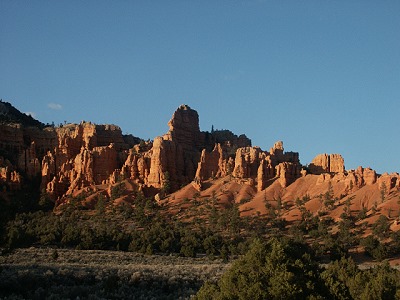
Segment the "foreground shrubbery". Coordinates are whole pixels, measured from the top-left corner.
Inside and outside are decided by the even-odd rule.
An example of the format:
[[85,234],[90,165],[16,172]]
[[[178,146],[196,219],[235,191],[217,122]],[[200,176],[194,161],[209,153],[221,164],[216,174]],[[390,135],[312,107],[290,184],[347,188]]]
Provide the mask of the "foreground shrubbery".
[[[213,194],[210,198],[198,200],[198,195],[194,195],[192,199],[185,199],[181,205],[158,204],[154,199],[147,198],[140,192],[136,192],[133,204],[123,203],[117,206],[104,196],[99,195],[94,209],[89,209],[81,203],[88,195],[82,193],[76,197],[69,197],[63,205],[57,208],[57,215],[48,210],[46,194],[42,194],[39,203],[34,204],[33,200],[22,206],[22,201],[16,201],[22,208],[6,206],[0,210],[0,216],[7,214],[8,218],[0,219],[0,246],[10,249],[35,245],[66,247],[80,249],[97,249],[131,251],[149,254],[160,253],[168,254],[172,253],[190,257],[200,254],[227,259],[233,255],[243,254],[247,251],[249,242],[255,237],[289,236],[296,241],[309,243],[320,258],[335,260],[348,255],[351,250],[361,246],[366,254],[374,259],[383,260],[400,252],[400,234],[391,232],[389,220],[382,215],[372,228],[372,235],[362,238],[369,224],[358,222],[363,219],[350,211],[350,201],[346,201],[344,211],[337,221],[322,213],[314,214],[307,210],[304,203],[310,198],[296,199],[295,204],[300,213],[300,219],[290,224],[282,217],[283,204],[279,201],[273,206],[269,200],[265,202],[268,213],[264,215],[241,216],[238,203],[233,202],[220,205],[217,197]],[[120,196],[122,184],[114,186],[111,199]],[[325,199],[327,209],[332,206],[332,195],[328,192],[321,200]]]
[[201,299],[400,299],[400,272],[392,268],[386,263],[367,270],[360,270],[351,258],[344,258],[333,262],[324,269],[319,266],[307,245],[290,241],[279,241],[275,238],[267,242],[255,240],[246,254],[234,263],[230,270],[225,273],[217,283],[206,283],[199,291],[196,298]]
[[304,244],[292,242],[288,242],[282,243],[274,238],[267,243],[255,240],[247,254],[235,262],[230,270],[228,270],[216,284],[207,284],[201,288],[196,299],[305,299],[312,295],[316,299],[322,299],[322,295],[327,295],[327,289],[320,276],[321,271],[316,261],[308,254],[309,250]]
[[[209,256],[227,258],[229,255],[247,253],[234,263],[233,267],[217,282],[206,283],[197,294],[197,299],[400,299],[400,273],[386,264],[367,270],[359,270],[356,264],[349,258],[336,259],[325,269],[321,268],[317,257],[312,254],[316,251],[320,254],[344,245],[350,240],[344,229],[340,229],[337,239],[327,233],[324,222],[309,228],[292,230],[286,234],[284,230],[275,230],[265,233],[265,228],[244,228],[249,232],[253,229],[254,235],[242,235],[243,227],[259,223],[251,221],[239,223],[237,230],[231,230],[228,223],[232,220],[237,224],[238,220],[234,218],[216,217],[214,230],[200,222],[189,224],[174,220],[169,220],[156,209],[139,214],[129,211],[124,211],[96,214],[78,210],[67,210],[59,215],[41,211],[17,214],[15,219],[8,224],[4,242],[9,249],[37,245],[45,245],[81,249],[99,249],[133,251],[147,254],[162,253],[172,253],[190,257],[203,253]],[[33,288],[39,298],[50,296],[42,291],[50,290],[52,294],[62,297],[74,297],[75,293],[100,297],[116,297],[134,292],[139,294],[142,289],[154,291],[156,286],[161,299],[165,299],[163,292],[167,294],[186,284],[188,290],[185,297],[192,295],[199,289],[202,282],[170,281],[166,278],[150,277],[138,285],[128,276],[121,276],[113,271],[97,274],[87,273],[81,278],[76,278],[75,271],[61,273],[52,268],[47,269],[36,266],[32,270],[40,270],[37,274],[11,267],[5,267],[0,273],[3,278],[4,295],[10,295],[21,289],[29,294]],[[314,244],[310,247],[302,238],[305,230],[314,230],[313,237],[324,242],[321,246]],[[370,238],[363,241],[367,250],[376,249],[376,241]],[[55,251],[47,256],[50,260],[58,260],[59,254]],[[60,290],[51,290],[50,287],[63,286],[63,281],[71,285]],[[249,246],[255,235],[267,237],[268,242],[257,239]],[[84,284],[80,284],[80,279],[84,280]],[[342,253],[336,250],[335,255]]]
[[37,245],[65,247],[80,249],[92,249],[115,250],[138,252],[148,254],[162,253],[166,254],[173,253],[188,257],[195,257],[199,252],[211,257],[220,257],[227,259],[228,255],[244,253],[247,248],[246,242],[240,237],[225,236],[218,232],[202,226],[195,230],[186,224],[178,222],[168,222],[166,218],[159,215],[151,216],[139,226],[128,219],[124,221],[120,212],[100,215],[89,215],[85,212],[77,210],[58,215],[48,212],[41,211],[17,214],[14,220],[9,222],[3,243],[8,249]]
[[24,249],[18,249],[4,256],[0,256],[0,299],[78,299],[131,299],[187,299],[197,291],[206,280],[217,280],[228,265],[220,260],[211,260],[207,258],[187,258],[172,256],[149,256],[140,254],[117,251],[85,250],[55,249],[49,248],[28,248]]
[[32,248],[16,250],[9,254],[0,256],[0,298],[17,299],[74,299],[78,297],[82,299],[132,299],[188,299],[198,292],[195,299],[400,299],[400,272],[385,263],[366,270],[360,270],[351,258],[343,258],[323,267],[317,262],[311,250],[306,244],[283,239],[272,238],[268,241],[254,240],[248,252],[232,264],[230,268],[220,260],[216,261],[205,258],[185,258],[173,256],[152,256],[118,251],[78,250],[56,249],[47,248],[41,249]]
[[[240,217],[238,206],[233,203],[222,209],[217,208],[217,200],[212,198],[202,204],[195,199],[185,210],[183,216],[171,215],[168,210],[156,204],[154,200],[138,196],[134,205],[123,205],[116,207],[102,199],[98,201],[95,210],[89,210],[79,205],[80,201],[72,201],[56,214],[40,210],[16,213],[15,218],[7,223],[1,236],[1,244],[9,250],[36,245],[60,248],[117,250],[154,254],[172,254],[193,258],[203,253],[212,258],[219,257],[225,260],[245,253],[219,281],[205,284],[196,295],[199,299],[400,299],[400,274],[386,264],[369,270],[359,270],[355,263],[348,257],[350,249],[361,245],[369,256],[381,261],[400,250],[400,234],[390,232],[387,219],[383,217],[374,225],[372,235],[359,240],[364,226],[355,226],[355,218],[348,209],[337,222],[326,216],[313,215],[299,203],[301,219],[288,227],[286,221],[280,217],[279,208],[269,207],[269,213],[265,216]],[[2,284],[3,288],[11,293],[22,288],[28,295],[33,287],[38,294],[38,298],[47,297],[40,288],[48,289],[52,286],[62,285],[63,280],[84,294],[99,297],[116,297],[146,287],[154,291],[153,286],[162,286],[157,293],[162,293],[177,289],[182,283],[170,282],[166,279],[151,278],[134,287],[128,277],[115,276],[115,272],[85,276],[85,284],[80,286],[73,272],[54,275],[56,270],[50,269],[33,275],[11,267],[0,272],[7,284]],[[186,295],[193,295],[203,282],[188,282],[189,291]],[[332,262],[326,269],[320,268],[320,261],[329,257]],[[98,294],[99,289],[108,290],[110,286],[116,293]],[[60,297],[76,297],[63,293],[52,291]],[[59,259],[56,251],[49,255],[53,260]],[[267,242],[256,239],[248,250],[255,237],[268,240]],[[15,270],[17,277],[13,282],[12,275]],[[330,229],[336,225],[338,230],[334,232]]]

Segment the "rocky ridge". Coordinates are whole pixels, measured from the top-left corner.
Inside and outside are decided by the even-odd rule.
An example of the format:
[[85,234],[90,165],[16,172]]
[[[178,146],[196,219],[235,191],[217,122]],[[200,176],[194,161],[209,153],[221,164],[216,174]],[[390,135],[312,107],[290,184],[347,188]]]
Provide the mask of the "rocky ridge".
[[[124,136],[120,128],[114,125],[98,125],[86,122],[55,127],[38,128],[16,123],[0,123],[0,182],[4,191],[20,189],[23,182],[36,177],[41,177],[41,191],[47,194],[58,205],[68,202],[71,197],[85,191],[91,194],[102,193],[111,198],[111,186],[119,182],[128,180],[135,191],[140,190],[148,196],[155,196],[159,200],[173,193],[173,199],[178,199],[181,188],[189,185],[201,195],[208,193],[207,188],[219,179],[226,178],[240,186],[244,185],[253,198],[245,207],[253,204],[253,212],[260,211],[265,212],[263,205],[257,204],[258,199],[264,198],[274,199],[279,196],[284,200],[293,202],[296,197],[308,196],[316,198],[327,191],[330,184],[336,199],[342,199],[348,196],[370,207],[375,203],[371,199],[372,195],[385,193],[387,199],[394,199],[400,188],[400,177],[398,173],[377,175],[373,169],[360,167],[355,170],[346,170],[343,157],[338,154],[321,154],[315,157],[308,166],[301,165],[298,152],[285,152],[282,141],[276,142],[268,152],[251,145],[251,141],[244,135],[238,136],[227,130],[220,130],[205,132],[200,130],[198,113],[187,105],[181,105],[174,113],[169,123],[169,131],[165,134],[147,142],[132,136]],[[374,193],[362,193],[363,188],[369,186]]]

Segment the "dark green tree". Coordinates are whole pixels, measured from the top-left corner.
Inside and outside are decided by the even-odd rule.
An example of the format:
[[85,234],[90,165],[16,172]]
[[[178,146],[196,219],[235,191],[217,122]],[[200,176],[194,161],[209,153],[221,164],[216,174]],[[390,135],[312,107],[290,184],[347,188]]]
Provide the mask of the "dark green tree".
[[201,288],[196,297],[198,299],[305,299],[309,298],[318,299],[323,299],[327,291],[319,276],[319,267],[310,254],[310,249],[304,244],[281,241],[274,238],[267,243],[263,242],[258,239],[254,240],[249,250],[244,256],[234,263],[231,269],[226,272],[216,284],[208,283]]

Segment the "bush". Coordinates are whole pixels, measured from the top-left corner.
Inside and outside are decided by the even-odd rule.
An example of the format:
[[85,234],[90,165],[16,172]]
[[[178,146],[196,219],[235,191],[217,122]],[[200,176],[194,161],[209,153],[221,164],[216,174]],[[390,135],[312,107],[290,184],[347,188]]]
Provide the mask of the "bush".
[[390,223],[388,218],[384,215],[380,215],[378,219],[373,226],[373,233],[378,236],[381,236],[386,237],[389,235],[390,231]]
[[255,239],[245,256],[235,262],[232,266],[220,279],[217,283],[205,283],[197,294],[195,299],[344,299],[400,299],[400,272],[390,267],[387,262],[367,270],[360,270],[355,262],[350,258],[342,258],[329,264],[325,269],[321,269],[315,259],[309,253],[307,245],[290,241],[279,241],[275,238],[266,243]]
[[385,244],[381,243],[378,239],[373,236],[370,235],[362,240],[361,244],[364,248],[364,250],[365,254],[375,259],[380,260],[387,258],[388,254],[388,250]]
[[390,267],[388,263],[385,263],[366,270],[360,270],[351,258],[341,258],[343,259],[331,263],[326,270],[321,274],[329,291],[332,299],[358,299],[362,300],[373,299],[400,299],[400,272]]
[[306,299],[312,295],[316,299],[322,299],[326,289],[319,277],[319,267],[310,254],[310,250],[306,245],[292,242],[281,242],[274,238],[265,243],[257,239],[253,242],[245,256],[241,258],[233,264],[232,268],[226,272],[216,284],[208,283],[203,286],[199,291],[197,295],[197,299]]

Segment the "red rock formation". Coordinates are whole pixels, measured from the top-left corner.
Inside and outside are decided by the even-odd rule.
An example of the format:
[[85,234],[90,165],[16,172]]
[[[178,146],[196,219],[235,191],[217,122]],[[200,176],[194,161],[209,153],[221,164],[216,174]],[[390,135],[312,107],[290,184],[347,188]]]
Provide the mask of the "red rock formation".
[[343,157],[339,154],[330,154],[329,159],[329,172],[336,173],[343,173],[345,170],[344,161]]
[[276,171],[276,176],[278,179],[282,187],[286,187],[292,183],[298,178],[300,177],[300,168],[296,163],[288,162],[282,162],[275,167]]
[[18,165],[19,169],[24,171],[27,176],[31,179],[38,175],[41,171],[41,164],[36,154],[36,149],[35,142],[32,142],[29,148],[25,149],[26,150],[21,151],[21,153],[18,160]]
[[376,183],[377,179],[377,175],[375,171],[369,168],[365,168],[364,170],[363,168],[363,175],[362,173],[363,180],[366,185],[371,185],[375,183]]
[[[12,190],[12,191],[21,189],[22,179],[21,175],[17,172],[15,171],[13,166],[10,161],[7,160],[0,156],[0,182],[2,185],[2,189],[7,190]],[[1,193],[3,191],[1,190],[0,190]]]
[[318,177],[316,184],[319,185],[325,183],[330,182],[332,178],[332,175],[329,173],[321,173]]
[[69,179],[71,183],[70,188],[69,186],[68,194],[72,194],[76,190],[82,189],[83,188],[94,183],[93,176],[93,156],[90,150],[83,147],[82,146],[80,154],[76,155],[73,162],[73,166],[74,166],[72,170],[69,174]]
[[49,151],[43,158],[41,165],[42,167],[41,174],[42,172],[41,190],[46,189],[49,182],[52,181],[57,171],[56,168],[55,161],[55,157],[52,152]]
[[148,186],[152,186],[156,188],[161,188],[167,175],[170,181],[171,187],[174,190],[183,184],[189,183],[195,176],[197,166],[200,156],[201,146],[204,142],[199,129],[198,118],[198,113],[186,105],[181,105],[173,115],[169,123],[170,131],[162,137],[158,137],[154,140],[152,149],[149,150],[150,158],[150,169],[148,177],[145,181]]
[[173,141],[181,146],[185,150],[191,151],[195,148],[199,148],[202,147],[202,143],[199,140],[200,135],[199,122],[199,117],[197,111],[193,110],[187,105],[181,105],[174,113],[171,119],[168,123],[169,127],[169,132],[165,135],[165,139]]
[[150,163],[151,159],[148,153],[139,153],[137,150],[131,149],[122,169],[121,173],[122,173],[124,178],[129,178],[138,183],[144,184],[147,181],[150,170]]
[[46,187],[48,193],[52,194],[56,198],[61,197],[65,192],[66,186],[69,194],[86,186],[105,183],[111,180],[113,175],[120,178],[119,170],[122,166],[123,161],[128,157],[128,153],[124,154],[125,149],[127,149],[131,146],[125,142],[121,129],[117,126],[113,125],[96,125],[89,122],[83,122],[80,124],[70,124],[56,129],[57,137],[57,141],[56,146],[53,151],[49,151],[43,158],[42,163],[42,188]]
[[389,174],[387,173],[383,173],[377,180],[377,181],[379,189],[384,190],[387,192],[392,189],[399,186],[400,179],[400,175],[397,173],[393,173]]
[[239,148],[247,147],[251,146],[251,140],[247,138],[244,134],[237,136],[228,130],[213,130],[210,134],[206,133],[205,144],[205,148],[209,145],[220,144],[223,149],[228,150],[234,151],[227,154],[235,154],[236,149]]
[[240,148],[236,151],[235,162],[235,167],[233,172],[233,176],[239,178],[248,178],[257,176],[258,169],[259,163],[259,155],[261,151],[259,147],[243,147],[245,148]]
[[210,153],[203,149],[201,155],[198,165],[195,177],[201,180],[205,180],[211,178],[225,176],[226,174],[226,166],[224,163],[224,158],[222,149],[220,144],[216,144],[214,148]]
[[[0,125],[0,148],[13,159],[12,165],[20,169],[32,178],[41,172],[42,179],[41,190],[45,189],[55,200],[67,194],[72,194],[83,188],[94,185],[114,182],[123,178],[130,178],[139,185],[141,189],[152,188],[160,189],[168,178],[172,190],[176,190],[182,185],[189,183],[196,177],[196,172],[201,179],[223,176],[233,171],[234,166],[233,156],[237,148],[251,146],[251,141],[244,135],[237,136],[227,130],[208,132],[201,132],[199,128],[199,118],[197,112],[186,105],[182,105],[174,113],[169,123],[169,132],[163,136],[155,139],[154,143],[144,143],[136,147],[132,151],[128,151],[136,140],[131,136],[123,136],[120,127],[113,125],[96,125],[89,122],[82,122],[78,124],[67,124],[58,128],[48,128],[42,129],[38,127],[26,128],[18,124]],[[258,161],[253,149],[249,149],[250,153],[245,158],[250,166],[250,176],[257,175]],[[1,172],[8,181],[11,177],[10,168]]]
[[[244,135],[238,137],[227,131],[222,132],[208,133],[200,132],[198,113],[186,105],[181,105],[173,115],[169,123],[170,131],[162,137],[156,138],[150,151],[150,169],[146,185],[161,188],[166,172],[168,172],[172,190],[175,190],[181,186],[190,182],[195,178],[202,180],[215,176],[224,176],[232,171],[232,160],[228,156],[232,149],[236,149],[238,144],[249,144],[250,142]],[[216,146],[210,153],[205,150],[210,148],[210,143],[218,139],[224,142]],[[227,139],[232,137],[232,141]]]
[[360,166],[355,170],[350,170],[345,172],[345,176],[344,181],[348,190],[353,192],[354,188],[358,189],[364,186],[365,185],[372,185],[376,183],[377,179],[377,175],[375,171],[369,168],[364,168]]
[[20,124],[0,124],[0,148],[8,154],[13,158],[17,159],[17,157],[23,149],[25,149],[24,137],[23,126]]
[[[276,142],[269,151],[263,151],[257,147],[251,147],[251,141],[244,135],[237,136],[227,130],[217,130],[210,133],[199,131],[199,115],[187,105],[182,105],[175,112],[169,122],[169,130],[165,135],[155,138],[154,142],[142,143],[133,147],[134,137],[124,137],[119,127],[114,125],[96,125],[88,122],[66,125],[61,128],[48,128],[44,130],[37,128],[25,128],[19,125],[8,125],[0,124],[0,148],[10,161],[0,159],[0,182],[8,189],[15,189],[22,185],[21,173],[33,177],[41,170],[42,180],[41,188],[46,190],[53,199],[61,203],[66,200],[66,195],[75,195],[83,190],[111,189],[111,185],[125,178],[138,189],[152,196],[158,193],[160,201],[164,196],[164,186],[167,182],[171,192],[177,190],[183,185],[191,183],[196,190],[201,192],[204,180],[221,177],[231,174],[234,179],[232,186],[242,186],[248,184],[247,189],[253,193],[276,189],[280,191],[290,190],[290,185],[299,178],[308,176],[301,166],[297,152],[285,152],[281,141]],[[300,180],[309,183],[307,187],[295,187],[303,197],[308,193],[315,196],[326,188],[327,182],[331,182],[338,196],[354,193],[365,186],[376,194],[381,186],[385,186],[389,195],[393,196],[394,188],[400,188],[400,178],[397,173],[378,176],[374,170],[360,167],[356,170],[345,171],[343,158],[337,154],[322,154],[315,157],[309,167],[312,174],[321,174],[318,178],[311,176]]]
[[309,166],[309,169],[312,174],[331,173],[343,173],[345,170],[344,164],[344,160],[340,154],[322,154],[318,155],[314,158]]
[[[170,168],[167,168],[167,154],[171,156],[176,156],[176,149],[172,147],[171,148],[172,144],[165,140],[161,137],[156,137],[153,143],[153,147],[151,151],[150,171],[146,183],[151,186],[158,188],[162,187],[163,180],[165,179],[165,173],[170,171],[173,166],[170,166]],[[174,170],[172,174],[175,174]]]
[[271,156],[275,156],[276,158],[283,157],[284,152],[283,143],[282,141],[277,141],[270,150],[270,154]]
[[118,167],[117,158],[117,153],[113,144],[106,147],[96,147],[91,150],[82,147],[80,153],[75,158],[73,162],[73,169],[61,174],[69,176],[69,180],[71,183],[68,190],[68,194],[71,194],[75,191],[91,185],[102,184],[106,183],[109,178]]
[[265,189],[267,185],[266,186],[267,181],[275,177],[275,170],[273,166],[272,165],[271,157],[269,156],[265,156],[267,157],[262,158],[257,172],[257,191],[261,191]]
[[297,152],[284,152],[283,142],[278,140],[270,150],[269,153],[263,152],[261,162],[258,168],[257,177],[257,187],[258,191],[261,191],[267,187],[267,182],[272,183],[270,180],[274,178],[278,179],[282,187],[286,187],[299,177],[302,176],[301,171],[301,165],[299,161],[299,156]]

